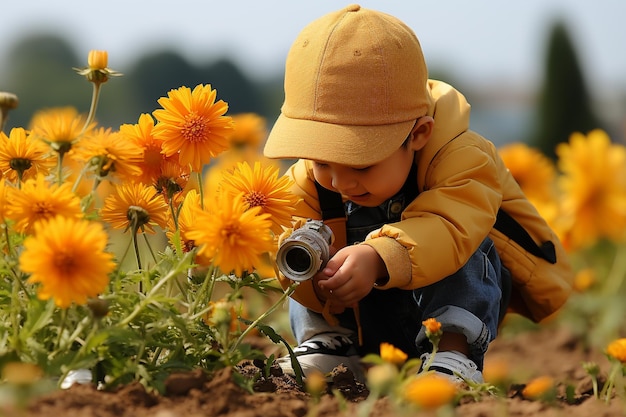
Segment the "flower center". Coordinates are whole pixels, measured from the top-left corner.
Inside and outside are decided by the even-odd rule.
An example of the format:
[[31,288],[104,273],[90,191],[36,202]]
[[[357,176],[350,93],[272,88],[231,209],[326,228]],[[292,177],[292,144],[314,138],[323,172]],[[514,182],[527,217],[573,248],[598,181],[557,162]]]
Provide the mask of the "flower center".
[[66,275],[70,274],[73,270],[75,266],[75,262],[74,257],[69,254],[65,252],[59,252],[54,255],[53,262],[57,270],[61,271],[62,274]]
[[30,159],[22,158],[12,158],[9,163],[10,168],[21,173],[22,173],[32,167],[32,162]]
[[258,191],[251,191],[253,192],[247,194],[244,198],[245,202],[251,207],[259,206],[261,207],[265,207],[267,203],[267,197],[265,194],[257,192]]
[[133,205],[128,208],[127,213],[127,218],[129,221],[129,226],[134,233],[135,233],[150,221],[150,216],[147,210],[142,207]]
[[233,245],[235,244],[240,233],[240,228],[238,224],[229,224],[224,227],[221,232],[221,235],[224,240],[227,240],[229,245]]
[[36,202],[34,206],[33,211],[39,215],[47,215],[53,213],[53,208],[49,203],[39,201],[41,202]]
[[181,134],[187,141],[192,142],[203,142],[206,136],[205,131],[207,127],[206,126],[205,120],[194,112],[192,112],[185,117],[185,122],[181,130]]

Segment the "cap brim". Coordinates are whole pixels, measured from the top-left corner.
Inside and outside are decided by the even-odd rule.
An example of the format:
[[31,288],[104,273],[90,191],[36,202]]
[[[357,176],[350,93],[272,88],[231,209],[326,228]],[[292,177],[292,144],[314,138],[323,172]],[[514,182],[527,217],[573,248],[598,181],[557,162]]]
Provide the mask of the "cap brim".
[[276,121],[270,133],[264,148],[264,155],[269,158],[302,159],[353,166],[372,165],[388,157],[401,146],[415,124],[415,120],[392,124],[367,126],[341,125],[310,120],[288,118],[281,114]]

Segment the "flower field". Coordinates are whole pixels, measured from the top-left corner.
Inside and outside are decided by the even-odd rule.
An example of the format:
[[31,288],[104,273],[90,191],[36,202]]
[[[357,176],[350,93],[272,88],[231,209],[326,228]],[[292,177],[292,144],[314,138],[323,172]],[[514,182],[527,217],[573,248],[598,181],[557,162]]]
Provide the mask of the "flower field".
[[[265,120],[254,114],[228,115],[228,105],[211,85],[179,87],[158,100],[156,110],[114,130],[97,125],[99,93],[120,74],[107,67],[107,52],[91,51],[87,67],[75,70],[93,89],[89,115],[64,107],[41,110],[28,126],[3,131],[5,120],[19,103],[18,96],[0,92],[0,213],[2,258],[0,262],[0,415],[153,416],[375,416],[428,415],[497,416],[620,415],[625,412],[626,314],[626,147],[600,130],[573,134],[568,142],[559,145],[555,162],[522,143],[506,145],[498,151],[521,187],[564,242],[576,272],[575,289],[562,312],[539,325],[513,315],[506,318],[500,336],[487,353],[483,383],[456,387],[428,372],[417,373],[420,363],[392,346],[381,346],[381,354],[363,358],[368,365],[367,388],[340,370],[331,379],[310,377],[306,381],[281,374],[272,361],[290,351],[291,342],[284,302],[297,283],[285,291],[276,283],[272,257],[277,237],[290,223],[295,200],[277,162],[264,159],[259,151],[267,133]],[[439,323],[424,321],[435,349]],[[82,384],[75,384],[78,372],[87,372]]]

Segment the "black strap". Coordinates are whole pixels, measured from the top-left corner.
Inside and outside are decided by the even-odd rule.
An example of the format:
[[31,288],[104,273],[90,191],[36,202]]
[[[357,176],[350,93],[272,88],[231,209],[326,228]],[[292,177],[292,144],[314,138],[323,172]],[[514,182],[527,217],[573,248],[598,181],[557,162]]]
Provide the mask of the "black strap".
[[341,194],[328,189],[322,186],[315,180],[315,185],[317,189],[319,202],[323,220],[338,218],[345,218],[346,216],[345,209]]
[[553,242],[549,241],[544,242],[540,245],[537,245],[532,238],[520,223],[503,210],[499,209],[494,227],[501,232],[514,241],[530,253],[547,261],[552,264],[556,264],[556,251]]

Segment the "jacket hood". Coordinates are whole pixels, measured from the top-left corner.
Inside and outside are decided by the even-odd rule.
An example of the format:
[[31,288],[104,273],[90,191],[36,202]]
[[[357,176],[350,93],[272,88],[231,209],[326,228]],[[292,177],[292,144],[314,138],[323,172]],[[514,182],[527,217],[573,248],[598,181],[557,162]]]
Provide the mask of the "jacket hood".
[[421,174],[417,177],[422,178],[425,173],[421,169],[426,169],[439,150],[450,141],[465,132],[469,130],[470,116],[470,106],[463,94],[447,83],[435,80],[429,80],[428,85],[428,90],[431,97],[431,103],[427,115],[431,116],[435,120],[431,137],[428,142],[418,154],[417,158],[418,170]]

